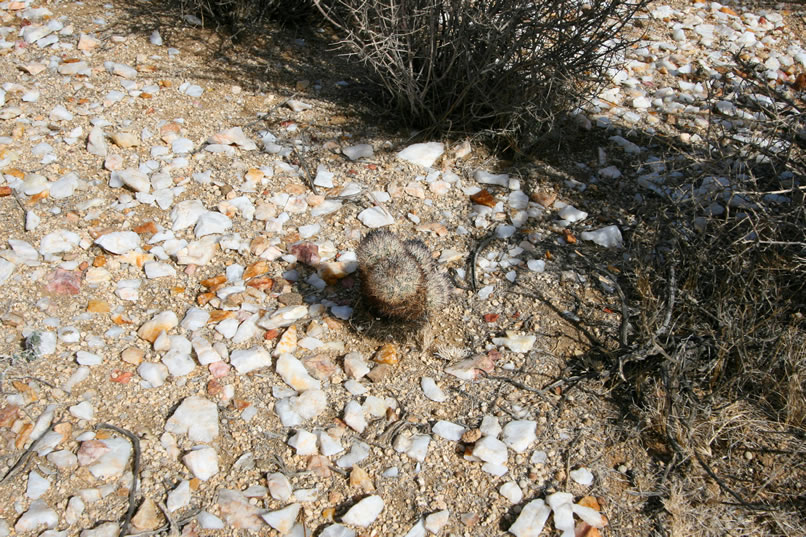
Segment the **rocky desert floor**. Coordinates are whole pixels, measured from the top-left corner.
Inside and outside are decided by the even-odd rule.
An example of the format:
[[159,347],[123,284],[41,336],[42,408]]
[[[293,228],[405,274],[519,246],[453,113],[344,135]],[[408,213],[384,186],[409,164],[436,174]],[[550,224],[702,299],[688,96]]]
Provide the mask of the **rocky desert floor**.
[[[609,398],[604,365],[588,355],[593,341],[617,341],[621,320],[618,294],[604,271],[596,279],[579,267],[607,266],[621,258],[634,230],[630,211],[607,202],[615,184],[630,182],[646,196],[657,195],[670,168],[644,141],[655,134],[696,145],[716,112],[740,135],[745,112],[728,99],[711,101],[705,78],[731,79],[733,54],[740,51],[797,99],[806,87],[803,14],[797,7],[654,1],[629,30],[642,35],[604,92],[577,116],[575,128],[594,141],[587,159],[509,168],[472,139],[411,141],[412,132],[397,129],[363,102],[367,83],[332,51],[329,31],[274,30],[248,44],[231,42],[195,17],[158,9],[149,3],[7,1],[0,3],[0,391],[0,537],[8,535],[226,534],[369,536],[606,535],[635,536],[676,534],[674,518],[689,519],[660,492],[669,460],[641,434],[643,424]],[[449,306],[414,327],[373,318],[358,296],[355,251],[363,235],[378,227],[424,241],[453,285]],[[765,534],[739,513],[724,523],[727,535]],[[750,451],[741,451],[750,479],[762,479],[768,467]],[[718,504],[726,499],[718,486],[698,491]],[[803,487],[803,459],[791,471]],[[716,199],[703,219],[727,205]],[[779,535],[803,534],[783,524]]]

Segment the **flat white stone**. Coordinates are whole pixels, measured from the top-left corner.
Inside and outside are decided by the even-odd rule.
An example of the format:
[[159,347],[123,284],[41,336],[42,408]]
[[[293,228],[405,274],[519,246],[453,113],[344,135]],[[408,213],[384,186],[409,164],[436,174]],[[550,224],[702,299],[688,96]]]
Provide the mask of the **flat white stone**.
[[174,232],[190,227],[195,226],[200,216],[207,211],[202,202],[198,200],[193,199],[179,202],[173,208],[170,215],[173,223],[172,228]]
[[172,266],[166,263],[154,261],[150,261],[145,263],[143,267],[147,278],[154,279],[164,277],[176,277],[176,269]]
[[71,121],[75,115],[70,112],[62,105],[57,105],[50,111],[49,118],[54,121]]
[[87,400],[82,402],[76,405],[69,407],[70,414],[79,419],[92,420],[94,416],[94,410],[91,404]]
[[298,503],[294,503],[282,509],[262,514],[261,516],[266,523],[284,535],[290,532],[296,521],[302,506]]
[[314,378],[309,374],[300,360],[288,353],[284,353],[278,357],[276,367],[277,372],[289,386],[298,391],[303,391],[313,389],[320,389],[320,382]]
[[543,499],[537,499],[528,503],[524,506],[516,520],[508,530],[509,532],[517,537],[538,537],[543,530],[548,517],[551,513],[551,509],[546,504]]
[[502,441],[509,447],[518,453],[524,452],[536,439],[536,422],[531,420],[516,420],[508,423],[503,427],[502,434]]
[[117,183],[128,186],[132,190],[136,192],[149,192],[151,188],[151,183],[148,176],[138,169],[132,168],[117,171],[113,171],[110,177],[110,186],[114,186]]
[[567,205],[561,209],[558,214],[560,218],[569,222],[575,222],[580,221],[588,217],[588,213],[580,210],[570,205]]
[[357,464],[367,458],[370,452],[370,448],[368,444],[358,441],[353,443],[349,452],[343,456],[336,460],[336,464],[341,468],[352,468],[353,465]]
[[140,376],[153,388],[155,388],[163,385],[169,374],[167,367],[161,363],[143,362],[138,366],[137,371]]
[[46,493],[49,488],[51,483],[47,478],[43,477],[33,469],[28,475],[25,497],[36,500]]
[[360,501],[348,510],[342,518],[343,522],[354,526],[367,527],[374,522],[384,508],[384,503],[382,498],[376,494],[365,498]]
[[198,240],[193,241],[186,246],[177,251],[176,256],[176,262],[180,265],[190,265],[190,264],[202,266],[210,262],[218,249],[218,235],[209,235]]
[[616,179],[621,178],[622,174],[619,169],[615,166],[608,166],[610,167],[603,168],[598,171],[598,175],[602,178],[607,179]]
[[231,365],[237,370],[239,374],[244,374],[262,368],[271,366],[271,357],[268,351],[262,347],[254,347],[250,349],[236,350],[231,352],[230,361]]
[[346,373],[355,380],[359,380],[365,376],[370,370],[363,356],[357,352],[351,352],[344,356],[344,368]]
[[372,157],[374,153],[371,144],[359,144],[355,145],[346,147],[342,150],[343,154],[353,161],[357,160],[361,158],[367,158]]
[[219,470],[217,454],[214,448],[210,447],[203,447],[199,449],[194,449],[189,452],[182,458],[185,465],[191,472],[194,476],[203,481],[206,481],[218,473]]
[[56,527],[59,521],[59,515],[52,509],[41,499],[33,500],[28,509],[17,521],[14,528],[17,533],[30,532],[42,529],[43,527],[49,529]]
[[499,489],[499,493],[510,501],[510,503],[515,504],[519,503],[523,497],[523,493],[520,487],[513,481],[508,482],[503,484]]
[[267,476],[267,484],[271,497],[280,501],[286,501],[291,497],[292,491],[290,482],[286,476],[280,473],[272,473]]
[[426,397],[430,400],[436,402],[444,402],[447,398],[443,391],[437,386],[433,378],[429,377],[422,377],[421,382],[421,387]]
[[299,319],[308,314],[308,306],[301,305],[290,306],[282,307],[270,314],[267,314],[258,321],[257,325],[267,330],[289,326]]
[[531,259],[527,261],[527,266],[530,271],[539,273],[545,271],[545,261],[543,260]]
[[344,449],[337,439],[334,438],[324,431],[318,431],[317,436],[319,443],[319,451],[322,455],[328,457],[343,452]]
[[199,396],[190,396],[181,403],[174,413],[167,421],[165,427],[166,431],[178,434],[187,434],[192,441],[208,443],[218,436],[218,409],[215,403]]
[[605,524],[605,520],[599,512],[589,507],[576,504],[571,505],[572,512],[589,525],[596,528],[602,528]]
[[536,340],[536,335],[519,335],[512,331],[507,331],[507,337],[501,338],[493,338],[493,343],[496,345],[503,345],[513,352],[524,353],[531,350]]
[[588,486],[592,484],[594,477],[590,470],[586,468],[579,468],[572,470],[569,474],[572,480],[579,484],[584,486]]
[[186,479],[180,482],[174,489],[168,492],[166,504],[167,510],[170,512],[174,512],[188,505],[190,501],[191,497],[190,481]]
[[445,509],[431,514],[425,517],[424,522],[424,526],[431,534],[438,534],[444,526],[448,523],[450,514],[449,510]]
[[168,371],[172,376],[179,377],[190,374],[195,368],[196,364],[191,357],[189,352],[184,352],[174,349],[170,349],[161,359],[162,363],[167,367]]
[[598,245],[608,248],[623,248],[623,241],[621,233],[619,229],[615,224],[610,226],[607,226],[594,231],[580,233],[580,239],[591,241]]
[[311,455],[318,454],[317,445],[317,440],[315,435],[305,430],[298,430],[296,434],[289,438],[288,445],[295,449],[297,455]]
[[333,524],[328,526],[320,533],[320,537],[356,537],[356,532],[350,528],[348,528],[340,524]]
[[137,76],[137,70],[134,68],[125,64],[109,61],[104,62],[104,67],[109,73],[128,79],[134,80]]
[[506,444],[494,437],[486,436],[478,440],[475,444],[472,454],[485,462],[490,462],[495,464],[504,465],[508,457]]
[[113,232],[105,234],[97,238],[94,242],[109,252],[115,254],[124,254],[140,246],[140,238],[138,234],[132,231],[124,231],[120,232]]
[[375,206],[363,210],[359,213],[358,218],[364,225],[370,228],[377,228],[394,224],[394,218],[384,207]]
[[200,238],[207,235],[224,233],[232,227],[232,222],[230,218],[222,213],[211,211],[206,211],[199,216],[195,226],[194,231],[196,238]]
[[478,170],[474,171],[473,176],[476,181],[483,184],[489,184],[508,187],[509,183],[509,174],[493,174],[484,170]]
[[397,158],[422,166],[429,169],[434,163],[444,152],[444,144],[437,142],[428,142],[426,143],[419,143],[411,145],[401,151],[397,154]]
[[431,440],[431,436],[422,434],[423,435],[416,435],[411,438],[410,445],[406,451],[406,454],[410,457],[420,462],[424,462],[426,457]]
[[410,529],[403,537],[426,537],[427,534],[423,519],[421,517]]
[[350,427],[360,433],[363,432],[367,425],[366,416],[365,417],[364,407],[354,400],[350,400],[344,408],[343,421]]
[[210,315],[208,311],[195,307],[191,307],[187,311],[180,325],[184,329],[191,332],[198,330],[204,327],[209,319]]
[[93,464],[88,467],[93,476],[99,479],[107,479],[122,475],[127,466],[131,454],[132,448],[130,443],[127,439],[114,437],[100,441],[110,450],[105,453]]
[[197,515],[196,519],[202,529],[207,529],[212,530],[223,529],[225,526],[224,522],[216,516],[206,511],[202,511]]
[[454,441],[459,441],[466,428],[460,425],[448,421],[440,420],[431,428],[433,433],[447,440]]
[[80,241],[79,235],[71,231],[60,229],[43,236],[40,242],[39,251],[43,256],[47,256],[54,255],[71,251]]

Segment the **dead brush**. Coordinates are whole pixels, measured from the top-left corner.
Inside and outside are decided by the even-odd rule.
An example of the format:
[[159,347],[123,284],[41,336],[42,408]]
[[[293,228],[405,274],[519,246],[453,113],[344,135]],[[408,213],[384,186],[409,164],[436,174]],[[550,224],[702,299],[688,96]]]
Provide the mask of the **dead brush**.
[[606,71],[618,61],[620,51],[630,45],[619,34],[645,0],[591,0],[583,3],[575,0],[551,0],[536,2],[525,0],[313,0],[320,11],[341,32],[343,49],[368,67],[401,119],[432,131],[491,135],[517,148],[530,145],[550,130],[556,118],[578,106],[606,77]]
[[806,525],[806,499],[803,494],[806,427],[806,212],[803,195],[806,160],[797,136],[804,132],[803,107],[790,93],[769,87],[755,75],[752,66],[745,66],[747,77],[742,83],[745,90],[721,95],[756,118],[740,122],[713,115],[704,151],[669,156],[667,162],[685,165],[680,184],[660,184],[639,211],[629,262],[624,269],[626,301],[641,313],[621,322],[632,324],[631,339],[616,352],[614,392],[622,394],[630,408],[637,404],[648,432],[667,441],[666,470],[656,486],[665,491],[656,520],[671,535],[798,535]]

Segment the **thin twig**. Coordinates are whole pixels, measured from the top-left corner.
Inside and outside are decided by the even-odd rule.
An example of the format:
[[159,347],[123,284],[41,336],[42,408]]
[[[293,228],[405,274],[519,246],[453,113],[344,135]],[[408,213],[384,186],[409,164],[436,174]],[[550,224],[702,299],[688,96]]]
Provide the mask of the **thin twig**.
[[44,431],[41,435],[31,442],[29,446],[17,460],[13,466],[9,469],[0,481],[0,485],[18,473],[27,463],[28,459],[36,448],[39,441],[46,435],[52,431],[55,426],[61,423],[61,421],[53,424]]
[[300,151],[295,147],[297,146],[292,146],[292,150],[295,154],[299,162],[305,177],[307,183],[309,187],[315,195],[319,195],[318,189],[314,183],[314,178],[311,173],[310,170],[302,156]]
[[178,536],[180,533],[179,529],[176,523],[171,516],[165,504],[161,501],[157,502],[157,504],[160,509],[168,522],[168,526],[170,529],[170,535],[174,536]]
[[655,333],[655,337],[659,337],[667,333],[670,324],[675,303],[676,293],[676,276],[675,267],[672,263],[669,267],[668,301],[664,321]]
[[479,242],[479,243],[473,253],[471,261],[471,280],[473,291],[476,292],[478,288],[478,285],[476,273],[476,267],[478,255],[484,250],[495,237],[495,232],[492,232]]
[[704,461],[695,448],[692,451],[699,464],[714,481],[716,481],[720,488],[735,498],[737,502],[747,509],[759,511],[773,511],[774,508],[762,504],[754,503],[749,503],[746,501],[736,492],[720,479],[707,463]]
[[128,529],[135,510],[135,502],[139,479],[141,456],[141,449],[139,439],[131,432],[125,429],[106,423],[101,423],[96,426],[97,429],[108,429],[123,435],[129,439],[133,447],[134,455],[132,469],[133,474],[131,487],[128,496],[128,508],[123,522],[120,527],[119,536],[122,537],[127,535]]

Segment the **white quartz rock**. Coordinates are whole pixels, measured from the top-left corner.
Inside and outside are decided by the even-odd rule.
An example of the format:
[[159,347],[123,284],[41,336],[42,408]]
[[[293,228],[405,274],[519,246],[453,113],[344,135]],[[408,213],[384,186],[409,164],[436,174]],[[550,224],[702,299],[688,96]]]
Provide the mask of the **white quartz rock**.
[[524,506],[515,522],[510,527],[508,531],[517,537],[538,537],[543,530],[548,517],[551,513],[550,507],[546,505],[543,499],[537,499],[528,503]]
[[594,477],[590,470],[586,468],[579,468],[572,470],[569,474],[572,480],[579,484],[584,486],[588,486],[592,484]]
[[506,463],[508,455],[506,445],[501,441],[493,437],[485,436],[478,440],[475,444],[472,454],[482,460],[486,462],[502,465]]
[[523,493],[520,487],[513,481],[508,482],[503,484],[499,489],[499,493],[510,501],[510,503],[515,504],[519,503],[523,497]]
[[440,420],[432,427],[432,431],[439,436],[447,440],[454,441],[459,441],[466,429],[462,426],[448,421]]
[[428,142],[426,143],[419,143],[408,146],[397,154],[397,158],[422,166],[429,169],[434,163],[444,152],[444,144],[437,142]]
[[315,435],[305,430],[298,430],[296,434],[289,439],[287,444],[295,449],[297,455],[311,455],[318,454],[317,445],[316,446],[317,440]]
[[71,231],[61,229],[51,232],[41,238],[39,252],[44,256],[54,255],[71,251],[81,240],[79,235]]
[[97,244],[109,252],[115,254],[124,254],[140,246],[140,238],[138,234],[132,231],[124,231],[122,232],[113,232],[102,235],[95,240],[95,244]]
[[254,348],[232,351],[230,358],[230,364],[242,375],[255,370],[271,366],[271,357],[268,351],[262,347],[252,347]]
[[589,213],[580,210],[570,205],[566,205],[560,210],[558,214],[560,218],[569,222],[575,222],[586,219]]
[[436,402],[444,402],[447,398],[443,391],[437,386],[433,378],[429,377],[422,377],[421,382],[421,387],[426,397],[430,400]]
[[368,158],[372,157],[374,153],[371,144],[359,144],[352,146],[346,147],[342,150],[343,154],[353,161],[357,160],[361,158]]
[[186,454],[182,459],[184,463],[194,476],[203,481],[206,481],[218,473],[219,471],[217,454],[214,448],[207,446],[195,448]]
[[224,233],[232,227],[232,222],[230,218],[222,213],[211,211],[206,211],[199,216],[195,225],[194,232],[197,239],[208,235]]
[[270,314],[266,315],[259,320],[257,324],[261,327],[268,330],[289,326],[299,319],[308,314],[308,307],[304,305],[298,305],[294,306],[287,306],[279,309]]
[[26,491],[26,497],[36,500],[46,493],[50,486],[50,481],[46,478],[42,476],[33,469],[28,475]]
[[215,403],[199,396],[190,396],[183,401],[166,423],[165,430],[177,434],[187,434],[192,441],[208,443],[218,436],[219,429],[218,422],[218,409]]
[[109,449],[96,462],[88,467],[93,476],[99,479],[106,479],[121,475],[125,470],[132,451],[131,443],[127,439],[114,437],[100,441]]
[[446,509],[431,514],[425,517],[424,522],[424,526],[431,534],[438,534],[441,530],[449,521],[450,512]]
[[354,526],[367,527],[372,524],[384,508],[384,503],[382,498],[376,494],[365,498],[360,501],[348,510],[342,518],[343,522]]
[[281,473],[272,473],[267,476],[267,485],[271,496],[276,500],[283,501],[287,501],[290,497],[292,493],[292,490],[290,482],[286,476]]
[[499,338],[493,338],[493,343],[496,345],[503,345],[513,352],[524,353],[530,351],[536,340],[536,336],[532,335],[519,335],[512,331],[506,331],[507,337]]
[[357,432],[362,433],[367,426],[367,422],[364,413],[364,409],[359,403],[354,400],[350,400],[347,404],[344,409],[343,421],[349,426]]
[[130,168],[119,171],[113,171],[110,177],[110,186],[118,186],[121,184],[128,186],[132,190],[136,192],[149,192],[151,187],[151,183],[147,175],[141,171],[135,168]]
[[163,385],[169,374],[167,367],[161,363],[143,362],[138,366],[137,371],[140,376],[153,388]]
[[55,528],[59,521],[59,515],[52,509],[41,499],[37,499],[32,502],[27,510],[17,521],[14,527],[17,533],[30,532],[44,528],[50,529]]
[[531,420],[516,420],[508,423],[503,427],[502,436],[503,442],[509,447],[518,453],[524,452],[536,439],[536,422]]
[[601,246],[608,248],[623,248],[623,241],[621,233],[619,229],[615,224],[610,226],[607,226],[594,231],[587,232],[583,232],[579,235],[581,239],[591,241]]
[[171,212],[171,218],[173,223],[172,228],[173,232],[193,226],[195,226],[201,215],[207,211],[201,201],[193,199],[179,202],[174,207]]
[[299,503],[294,503],[282,509],[262,514],[261,516],[265,522],[278,531],[282,535],[289,533],[294,525],[298,516],[301,506]]
[[328,526],[320,533],[319,537],[355,537],[357,532],[340,524],[333,524]]
[[394,224],[394,217],[384,208],[379,206],[375,206],[363,210],[359,213],[358,218],[364,225],[370,228],[377,228]]
[[276,370],[286,383],[297,391],[303,391],[313,389],[320,389],[320,382],[314,378],[309,374],[300,360],[288,353],[284,353],[277,358]]
[[189,504],[191,497],[190,480],[184,479],[172,490],[168,492],[166,506],[169,512],[173,512],[186,506]]

